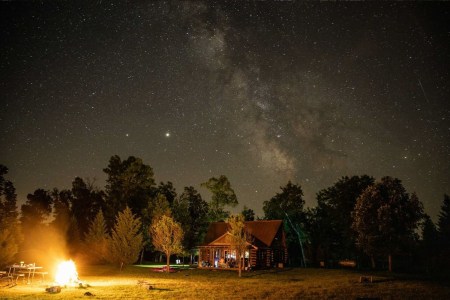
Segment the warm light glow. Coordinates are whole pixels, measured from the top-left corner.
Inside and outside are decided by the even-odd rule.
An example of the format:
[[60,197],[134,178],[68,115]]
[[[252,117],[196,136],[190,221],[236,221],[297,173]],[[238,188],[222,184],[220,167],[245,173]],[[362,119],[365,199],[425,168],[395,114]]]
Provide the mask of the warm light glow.
[[68,260],[60,263],[57,268],[57,270],[55,278],[55,282],[59,284],[60,285],[65,285],[76,284],[78,281],[78,273],[77,273],[75,264],[72,260]]

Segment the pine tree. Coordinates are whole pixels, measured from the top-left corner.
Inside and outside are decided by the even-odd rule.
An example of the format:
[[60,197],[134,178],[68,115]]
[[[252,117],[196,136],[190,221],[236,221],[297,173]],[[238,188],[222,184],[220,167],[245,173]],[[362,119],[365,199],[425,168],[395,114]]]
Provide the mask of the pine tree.
[[143,237],[142,233],[140,232],[141,224],[140,218],[136,217],[132,214],[131,209],[127,206],[124,210],[117,215],[115,225],[112,232],[109,247],[110,252],[108,259],[110,262],[119,264],[121,268],[125,265],[133,264],[138,258],[140,250],[142,249]]
[[105,261],[107,256],[107,248],[109,240],[109,236],[108,236],[106,228],[106,223],[102,211],[99,211],[94,219],[90,225],[87,234],[85,238],[85,245],[89,252],[90,257],[97,262],[101,263]]

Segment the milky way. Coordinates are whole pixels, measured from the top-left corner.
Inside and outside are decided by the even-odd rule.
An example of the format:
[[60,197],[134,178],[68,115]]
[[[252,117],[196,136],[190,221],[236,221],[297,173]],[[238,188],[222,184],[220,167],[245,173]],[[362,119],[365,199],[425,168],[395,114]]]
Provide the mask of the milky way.
[[16,186],[20,201],[37,188],[69,188],[75,176],[95,178],[100,189],[104,187],[105,175],[102,171],[111,156],[117,154],[124,159],[131,155],[139,157],[154,168],[156,181],[172,181],[179,192],[187,185],[196,186],[207,201],[210,195],[198,185],[213,176],[226,175],[235,189],[241,206],[245,204],[262,216],[262,202],[269,199],[290,180],[303,186],[307,205],[315,206],[315,192],[334,184],[341,176],[369,174],[377,178],[388,175],[400,178],[409,192],[416,191],[429,214],[435,217],[442,202],[444,193],[450,193],[450,65],[450,5],[446,3],[300,3],[286,1],[274,2],[165,2],[112,4],[101,1],[84,6],[64,3],[24,3],[2,2],[1,7],[1,61],[0,162],[10,169],[9,178]]

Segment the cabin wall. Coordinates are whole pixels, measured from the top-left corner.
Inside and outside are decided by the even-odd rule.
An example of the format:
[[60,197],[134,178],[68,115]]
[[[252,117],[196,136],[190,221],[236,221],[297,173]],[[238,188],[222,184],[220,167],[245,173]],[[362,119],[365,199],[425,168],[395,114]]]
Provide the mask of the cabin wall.
[[264,268],[275,267],[279,267],[281,263],[284,266],[287,262],[287,249],[284,248],[280,249],[263,248],[265,249],[252,249],[250,252],[250,264],[254,269],[259,267]]

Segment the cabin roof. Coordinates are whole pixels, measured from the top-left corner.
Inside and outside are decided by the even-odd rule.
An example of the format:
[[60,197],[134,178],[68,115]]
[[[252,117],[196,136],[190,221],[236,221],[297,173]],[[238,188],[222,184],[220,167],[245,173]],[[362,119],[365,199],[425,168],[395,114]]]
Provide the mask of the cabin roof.
[[[253,244],[262,244],[267,247],[270,247],[282,223],[282,220],[259,220],[257,221],[246,221],[245,224],[246,229],[255,240]],[[203,246],[206,246],[216,241],[227,233],[228,223],[224,222],[214,222],[210,224],[207,233],[204,240]]]

